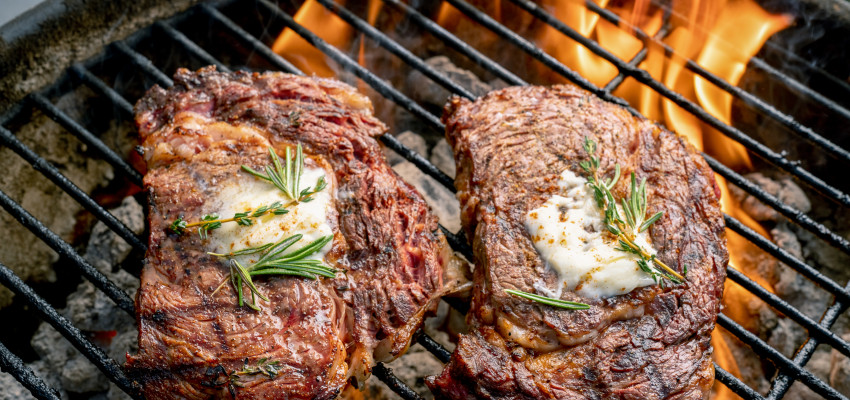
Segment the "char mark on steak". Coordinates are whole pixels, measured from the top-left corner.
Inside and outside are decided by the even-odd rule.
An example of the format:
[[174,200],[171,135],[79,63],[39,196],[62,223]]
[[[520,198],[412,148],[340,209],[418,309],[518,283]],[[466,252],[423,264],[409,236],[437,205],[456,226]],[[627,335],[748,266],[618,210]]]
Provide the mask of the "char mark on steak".
[[[136,104],[136,119],[148,168],[144,181],[149,198],[150,240],[136,302],[140,351],[128,358],[128,367],[148,399],[266,398],[325,399],[335,398],[348,382],[363,383],[375,362],[391,360],[405,351],[424,316],[454,284],[456,262],[423,197],[390,169],[375,138],[385,132],[385,125],[373,117],[371,102],[351,87],[333,80],[301,77],[280,73],[221,73],[210,67],[194,72],[178,70],[172,89],[153,88]],[[326,218],[334,236],[323,262],[339,271],[333,279],[278,276],[254,280],[269,300],[260,302],[261,312],[238,306],[233,286],[216,289],[230,274],[227,262],[206,253],[224,229],[209,232],[209,239],[202,239],[192,231],[179,236],[167,228],[178,217],[195,222],[227,202],[244,200],[222,197],[257,179],[239,169],[244,164],[260,170],[270,163],[269,145],[279,154],[299,143],[303,146],[306,167],[324,169],[331,197]],[[276,362],[275,373],[232,374],[264,362]],[[263,224],[284,223],[299,212],[300,204],[285,215],[264,217]],[[244,193],[248,203],[254,193]]]
[[[714,380],[710,338],[718,314],[728,258],[722,214],[713,174],[700,154],[680,137],[647,120],[641,119],[572,86],[515,87],[493,92],[473,102],[454,97],[445,110],[446,135],[453,148],[458,169],[456,181],[463,225],[468,237],[472,238],[476,265],[472,305],[468,318],[470,332],[461,338],[451,360],[441,375],[429,378],[428,383],[438,397],[458,399],[705,399]],[[650,237],[659,259],[681,272],[687,264],[686,282],[680,285],[639,287],[623,295],[604,298],[587,298],[565,289],[560,299],[591,304],[588,311],[571,311],[551,307],[505,293],[506,288],[540,294],[541,286],[557,294],[558,274],[541,260],[524,226],[524,216],[558,192],[558,176],[567,169],[583,177],[579,163],[588,158],[581,146],[586,136],[598,142],[601,176],[611,176],[615,164],[620,164],[626,177],[633,172],[647,181],[648,216],[662,210],[665,216],[650,228]],[[629,179],[622,179],[612,190],[616,197],[626,197]]]

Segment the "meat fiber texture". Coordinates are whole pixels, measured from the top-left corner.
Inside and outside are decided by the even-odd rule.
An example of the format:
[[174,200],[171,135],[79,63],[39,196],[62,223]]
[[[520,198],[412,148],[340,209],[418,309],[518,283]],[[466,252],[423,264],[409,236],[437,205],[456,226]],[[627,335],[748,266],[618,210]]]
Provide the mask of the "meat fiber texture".
[[[681,137],[572,86],[542,87],[513,87],[494,92],[473,102],[454,97],[446,107],[447,139],[453,148],[458,170],[456,179],[463,226],[472,243],[476,262],[472,305],[468,317],[470,332],[462,337],[444,373],[427,381],[438,398],[470,399],[706,399],[714,378],[710,337],[718,314],[728,256],[718,190],[713,174],[700,154]],[[619,163],[625,178],[634,171],[638,180],[645,178],[648,197],[648,216],[662,210],[665,215],[648,230],[658,258],[680,272],[687,265],[686,283],[679,285],[640,287],[624,295],[602,298],[586,298],[564,289],[561,299],[589,303],[590,310],[571,311],[548,306],[505,293],[506,288],[535,293],[541,284],[556,293],[557,274],[541,260],[524,226],[524,216],[558,191],[559,174],[568,169],[580,176],[585,175],[578,163],[588,158],[582,147],[585,136],[598,142],[601,176],[610,177]],[[617,198],[627,196],[629,179],[620,179],[612,191]]]
[[[334,399],[349,382],[363,383],[375,362],[392,360],[404,352],[426,313],[434,308],[440,296],[454,287],[453,255],[421,195],[397,176],[387,164],[375,137],[385,133],[385,125],[373,117],[371,102],[348,85],[333,80],[302,77],[280,73],[221,73],[210,67],[193,72],[180,68],[170,89],[154,87],[136,105],[136,119],[148,169],[143,182],[149,199],[150,240],[136,301],[140,351],[128,357],[128,368],[148,399],[269,398],[294,399]],[[269,302],[260,301],[262,312],[238,306],[235,291],[229,284],[215,293],[216,288],[230,273],[225,261],[207,254],[207,242],[194,232],[176,236],[167,226],[180,215],[188,221],[198,221],[218,199],[218,188],[239,175],[242,164],[261,169],[270,164],[268,145],[279,154],[299,143],[303,146],[307,166],[324,168],[333,195],[328,220],[335,235],[324,263],[341,271],[333,278],[278,277],[254,279],[260,291],[270,298]],[[274,379],[262,374],[244,375],[232,385],[228,374],[265,359],[279,362],[281,371]]]

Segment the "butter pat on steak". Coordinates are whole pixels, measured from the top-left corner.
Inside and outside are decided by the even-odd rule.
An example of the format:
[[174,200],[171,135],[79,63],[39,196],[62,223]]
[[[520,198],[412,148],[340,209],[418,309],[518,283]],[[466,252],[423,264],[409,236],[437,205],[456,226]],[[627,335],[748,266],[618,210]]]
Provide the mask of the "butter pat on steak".
[[[150,240],[136,303],[139,332],[139,352],[128,357],[128,368],[148,399],[269,398],[304,399],[334,399],[349,382],[363,383],[375,362],[391,360],[405,351],[424,316],[456,284],[456,262],[423,198],[390,169],[375,138],[387,130],[373,115],[370,101],[351,87],[333,80],[301,77],[279,73],[221,73],[210,67],[194,72],[178,70],[172,89],[152,88],[136,106],[136,119],[148,168],[144,181],[149,198]],[[235,291],[229,284],[215,293],[216,288],[230,273],[227,262],[206,253],[277,241],[296,232],[306,236],[294,249],[330,232],[334,240],[322,252],[325,264],[338,270],[335,278],[265,277],[253,279],[270,301],[259,301],[261,312],[238,306]],[[246,207],[254,208],[278,195],[273,186],[240,170],[243,164],[259,170],[270,164],[269,145],[280,155],[300,143],[304,150],[306,171],[301,187],[313,186],[317,177],[324,175],[328,184],[314,202],[290,208],[290,214],[261,217],[255,226],[241,227],[231,223],[201,239],[194,229],[179,236],[167,228],[178,217],[197,222],[203,215]],[[277,374],[244,374],[232,382],[231,373],[265,363],[277,363]]]
[[[444,113],[448,140],[453,148],[458,169],[456,181],[463,225],[468,237],[472,238],[476,265],[472,305],[468,318],[470,332],[462,336],[449,364],[441,375],[429,378],[428,383],[438,398],[470,399],[706,399],[714,378],[710,341],[720,303],[728,258],[719,195],[712,172],[700,155],[681,138],[647,120],[640,119],[573,86],[515,87],[493,92],[473,102],[452,98]],[[685,284],[637,287],[625,294],[607,297],[584,296],[577,292],[557,287],[565,282],[540,257],[524,224],[526,215],[559,193],[560,175],[567,170],[584,177],[579,163],[588,157],[581,146],[586,136],[599,143],[600,176],[611,177],[615,164],[620,164],[624,178],[634,172],[638,179],[647,178],[648,216],[663,210],[664,216],[649,229],[649,236],[659,259],[679,272],[688,267]],[[506,288],[539,294],[560,293],[560,299],[590,304],[590,310],[569,311],[548,306],[505,293]],[[620,179],[612,191],[616,198],[628,196],[629,179]]]

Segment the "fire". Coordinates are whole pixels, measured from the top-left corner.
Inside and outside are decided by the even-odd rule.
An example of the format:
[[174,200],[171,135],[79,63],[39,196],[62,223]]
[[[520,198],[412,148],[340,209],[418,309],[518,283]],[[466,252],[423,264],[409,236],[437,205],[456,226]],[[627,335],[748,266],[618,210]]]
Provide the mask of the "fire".
[[[649,42],[646,57],[639,66],[660,82],[698,104],[715,117],[731,125],[732,95],[686,69],[686,60],[691,60],[733,86],[738,84],[749,60],[773,34],[789,26],[792,21],[788,15],[770,15],[753,0],[672,0],[670,32],[662,41],[674,51],[668,51],[658,44]],[[614,25],[588,9],[584,0],[541,0],[541,4],[554,16],[583,35],[592,39],[621,59],[630,60],[645,46],[632,32],[636,27],[653,37],[662,27],[664,11],[649,0],[619,1],[597,0],[598,6],[607,7],[621,17],[621,26]],[[748,172],[753,166],[745,148],[715,130],[655,91],[631,79],[626,79],[613,94],[625,99],[647,117],[665,123],[670,129],[687,138],[693,146],[739,172]],[[528,33],[542,49],[598,86],[604,86],[619,73],[614,66],[548,25],[541,25]],[[313,0],[307,0],[295,15],[295,20],[333,45],[345,49],[354,39],[351,27]],[[273,49],[306,72],[324,76],[335,75],[322,54],[287,28],[275,42]],[[443,27],[464,37],[467,30],[475,33],[475,47],[500,46],[498,38],[481,30],[458,10],[444,0],[433,17]],[[724,299],[726,313],[749,329],[748,322],[753,320],[745,306],[754,296],[736,284],[727,283]],[[750,242],[727,230],[730,263],[768,290],[772,290],[771,284],[741,257]],[[717,175],[723,211],[769,239],[769,233],[739,207],[731,196],[725,180]],[[712,333],[716,362],[732,374],[741,377],[728,343],[719,329]],[[509,25],[522,23],[522,18],[508,11],[509,1],[473,1],[490,16]],[[367,10],[369,23],[374,24],[381,10],[381,1],[370,0]],[[730,390],[721,387],[714,399],[736,398]],[[366,62],[362,37],[357,54],[362,66]],[[541,75],[557,82],[564,78],[542,71]]]
[[[307,0],[295,14],[293,19],[298,23],[316,34],[330,44],[339,47],[348,45],[352,41],[353,28],[335,14],[325,8],[315,0]],[[287,27],[278,37],[272,46],[272,50],[286,59],[301,70],[308,74],[313,74],[323,77],[334,77],[337,73],[327,64],[325,55],[318,49],[314,47],[292,30]]]

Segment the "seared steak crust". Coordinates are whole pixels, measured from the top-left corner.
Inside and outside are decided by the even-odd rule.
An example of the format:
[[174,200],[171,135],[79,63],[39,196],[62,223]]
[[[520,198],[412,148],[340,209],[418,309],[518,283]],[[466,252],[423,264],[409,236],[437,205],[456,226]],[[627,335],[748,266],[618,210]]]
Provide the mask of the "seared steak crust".
[[[210,66],[195,72],[179,69],[169,90],[155,87],[136,105],[136,118],[148,166],[144,184],[149,196],[150,240],[136,305],[139,333],[139,353],[128,357],[128,366],[149,399],[267,398],[308,399],[334,399],[348,381],[364,381],[375,362],[393,359],[405,351],[426,312],[449,287],[450,250],[423,198],[389,168],[375,139],[387,128],[372,116],[371,102],[348,86],[335,81],[282,74],[218,73]],[[238,176],[243,163],[259,169],[269,164],[267,145],[278,151],[301,142],[308,165],[325,169],[333,202],[328,218],[335,234],[331,249],[324,258],[327,264],[343,272],[333,279],[308,280],[297,276],[256,279],[259,289],[270,298],[260,312],[237,306],[235,293],[230,286],[213,293],[230,271],[224,262],[207,254],[206,242],[193,232],[178,236],[167,229],[178,215],[192,222],[215,210],[219,186]],[[242,375],[237,385],[229,385],[229,374],[247,364],[256,365],[263,357],[280,363],[281,372],[273,379],[264,375]]]
[[[456,180],[463,225],[473,244],[476,265],[472,307],[468,317],[471,333],[464,335],[443,374],[427,381],[438,397],[461,399],[705,399],[713,381],[710,336],[718,312],[728,258],[722,216],[713,174],[698,152],[677,135],[572,86],[515,87],[493,92],[474,102],[453,98],[443,116],[458,168]],[[687,283],[662,289],[657,286],[638,288],[625,295],[599,299],[585,298],[566,290],[561,299],[591,304],[589,311],[569,311],[547,306],[504,293],[505,288],[535,293],[540,284],[555,289],[558,275],[541,260],[524,226],[525,215],[558,191],[559,174],[567,169],[584,176],[579,163],[588,158],[582,149],[583,137],[590,137],[599,144],[602,176],[610,176],[618,162],[626,178],[633,171],[639,180],[646,177],[650,214],[664,210],[664,217],[650,229],[650,237],[660,259],[680,272],[687,265]],[[621,179],[613,191],[615,196],[625,196],[629,179]]]

